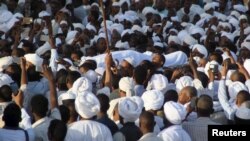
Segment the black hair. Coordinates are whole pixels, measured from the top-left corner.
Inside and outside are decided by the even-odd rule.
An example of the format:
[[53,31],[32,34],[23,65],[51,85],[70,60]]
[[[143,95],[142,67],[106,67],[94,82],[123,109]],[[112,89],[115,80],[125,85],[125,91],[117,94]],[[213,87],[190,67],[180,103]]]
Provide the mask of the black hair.
[[4,109],[3,116],[3,121],[5,122],[5,126],[10,127],[18,127],[19,125],[20,120],[21,122],[21,111],[20,107],[16,104],[15,103],[11,103]]
[[57,86],[59,90],[64,91],[68,90],[66,83],[67,81],[66,82],[68,72],[64,69],[61,69],[61,71],[60,69],[56,75],[56,78]]
[[197,74],[198,72],[198,76],[202,83],[203,88],[207,88],[209,81],[209,79],[207,75],[203,72],[198,71]]
[[61,119],[66,125],[68,121],[69,121],[70,117],[70,112],[68,107],[64,105],[60,105],[59,108],[59,110],[61,115]]
[[213,101],[211,97],[207,95],[201,95],[198,99],[196,105],[196,111],[198,115],[198,116],[205,117],[209,117],[211,113],[212,115],[213,111]]
[[63,141],[65,139],[67,132],[67,126],[63,121],[56,119],[55,119],[51,121],[49,126],[48,129],[48,136],[50,140],[61,141]]
[[164,95],[164,103],[170,101],[172,101],[177,102],[178,100],[178,93],[174,90],[168,90]]
[[40,81],[40,80],[42,77],[39,72],[36,71],[36,67],[33,65],[32,65],[27,69],[27,73],[28,81]]
[[145,67],[138,65],[140,66],[135,67],[133,75],[133,77],[136,83],[141,84],[139,85],[143,85],[143,84],[147,77],[147,69],[146,71]]
[[109,103],[109,97],[107,95],[103,94],[99,94],[98,96],[97,94],[97,97],[100,103],[100,111],[104,113],[106,113],[108,110],[110,106]]
[[45,117],[48,111],[48,100],[45,96],[41,95],[36,95],[31,98],[31,103],[30,101],[32,113],[34,113],[38,116],[43,118],[44,117]]
[[140,127],[142,123],[143,125],[144,123],[144,127],[148,129],[147,130],[151,131],[152,132],[153,132],[155,124],[154,115],[153,113],[146,111],[145,111],[141,113],[140,118],[141,119],[140,122]]
[[0,89],[0,100],[5,101],[3,102],[8,102],[12,100],[12,92],[11,87],[7,85],[3,85]]
[[79,72],[75,71],[70,71],[68,74],[66,79],[67,83],[69,83],[73,85],[73,84],[77,79],[81,77],[81,74]]

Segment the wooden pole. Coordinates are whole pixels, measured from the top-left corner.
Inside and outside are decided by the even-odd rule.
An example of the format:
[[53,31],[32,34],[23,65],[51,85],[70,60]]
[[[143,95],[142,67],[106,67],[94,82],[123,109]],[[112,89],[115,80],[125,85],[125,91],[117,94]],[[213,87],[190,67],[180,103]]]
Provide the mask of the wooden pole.
[[103,0],[99,0],[100,6],[101,6],[102,14],[104,24],[104,28],[106,39],[105,37],[106,45],[107,48],[106,51],[108,54],[110,52],[109,45],[108,35],[106,22],[106,18],[105,14],[106,16],[105,11],[103,5]]

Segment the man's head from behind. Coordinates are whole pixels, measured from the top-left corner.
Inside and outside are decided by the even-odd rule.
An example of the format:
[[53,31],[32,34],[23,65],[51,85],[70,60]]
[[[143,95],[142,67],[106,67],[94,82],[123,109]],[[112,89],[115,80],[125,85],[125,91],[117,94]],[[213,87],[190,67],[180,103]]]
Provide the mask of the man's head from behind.
[[5,126],[8,127],[18,127],[19,123],[21,120],[21,109],[19,108],[17,104],[13,103],[10,104],[6,107],[4,111],[3,116],[2,118],[5,123]]
[[213,105],[213,101],[211,97],[207,95],[202,95],[198,98],[196,106],[196,111],[199,117],[209,117],[211,113],[212,114],[214,112]]
[[32,97],[31,101],[30,105],[31,103],[31,108],[32,114],[41,118],[45,117],[48,111],[48,99],[42,95],[36,95]]

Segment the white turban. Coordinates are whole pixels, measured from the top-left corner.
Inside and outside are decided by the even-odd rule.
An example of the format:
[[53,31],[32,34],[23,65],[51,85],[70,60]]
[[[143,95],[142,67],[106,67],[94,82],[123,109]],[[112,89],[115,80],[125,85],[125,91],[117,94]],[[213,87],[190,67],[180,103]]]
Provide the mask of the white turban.
[[164,47],[163,43],[159,42],[154,42],[154,47],[157,47],[164,48]]
[[120,39],[117,43],[116,41],[115,48],[122,49],[129,49],[129,44],[126,40],[126,42],[122,42]]
[[86,30],[87,28],[90,32],[91,30],[94,31],[96,34],[97,31],[95,27],[89,23],[88,25],[87,23]]
[[231,101],[235,100],[237,95],[238,95],[239,92],[243,90],[248,91],[247,87],[242,83],[238,81],[231,83],[228,87],[229,97],[230,95],[230,101]]
[[153,8],[148,6],[149,7],[145,7],[142,12],[143,15],[145,16],[150,13],[155,14],[158,12]]
[[143,106],[143,102],[141,98],[136,96],[132,96],[134,97],[128,97],[122,98],[119,100],[118,107],[119,115],[124,118],[124,122],[135,122],[139,117],[142,111]]
[[41,58],[36,54],[27,54],[24,56],[27,61],[31,63],[35,66],[36,66],[36,71],[42,71],[42,68],[41,67],[43,63],[43,59]]
[[98,94],[96,95],[103,94],[107,96],[110,97],[110,88],[109,88],[105,86],[105,87],[102,88],[98,90],[97,91],[96,93]]
[[193,52],[196,48],[198,51],[199,52],[204,55],[204,58],[207,58],[208,54],[208,52],[205,46],[198,44],[197,44],[193,46],[192,50]]
[[110,106],[107,112],[108,115],[111,120],[113,120],[113,114],[115,107],[118,103],[120,100],[120,98],[116,98],[118,99],[115,99],[111,101],[110,100],[110,104],[109,102]]
[[245,15],[241,15],[239,18],[239,20],[247,20],[247,16]]
[[133,95],[133,91],[134,87],[133,79],[129,77],[123,77],[119,82],[119,89],[125,92],[126,92],[126,96],[129,97]]
[[145,92],[144,92],[141,98],[142,98],[143,102],[144,102],[144,106],[146,111],[151,110],[159,110],[163,105],[164,101],[164,97],[161,91],[157,90],[150,90]]
[[166,102],[164,105],[164,112],[165,116],[170,123],[171,121],[171,123],[176,125],[177,124],[182,124],[180,123],[184,120],[187,113],[186,110],[183,105],[180,104],[172,101],[168,101],[170,102]]
[[134,67],[136,67],[136,63],[134,59],[135,58],[129,57],[128,57],[124,59],[126,61],[131,65]]
[[68,32],[68,33],[65,40],[67,42],[65,43],[71,44],[73,41],[75,37],[78,32],[79,31],[72,31]]
[[74,29],[79,28],[83,30],[84,28],[85,30],[85,26],[83,24],[79,23],[73,23],[73,25]]
[[204,6],[204,10],[207,11],[211,9],[215,9],[215,7],[213,3],[208,3]]
[[68,92],[61,94],[58,98],[58,103],[59,105],[63,105],[63,100],[72,100],[76,99],[75,93],[74,95],[71,91],[68,91]]
[[39,18],[42,18],[46,16],[50,16],[50,14],[46,11],[41,11],[38,15]]
[[97,73],[96,72],[92,70],[89,70],[83,75],[93,83],[97,82]]
[[10,65],[13,63],[13,58],[10,56],[6,56],[8,57],[4,57],[0,58],[0,70],[1,72],[5,69]]
[[92,90],[92,84],[89,79],[88,79],[85,77],[81,77],[79,78],[73,83],[72,92],[77,95],[78,95],[85,92],[86,91],[87,91],[91,92]]
[[179,93],[184,87],[189,86],[193,86],[193,79],[189,76],[182,76],[182,77],[178,79],[175,81],[176,87],[177,92]]
[[0,10],[0,24],[6,23],[10,20],[12,19],[13,15],[10,11],[6,10]]
[[2,73],[0,73],[0,87],[2,87],[4,85],[9,85],[14,82],[10,76],[6,74]]
[[143,27],[141,27],[138,25],[133,25],[132,29],[131,30],[135,32],[136,31],[143,33],[144,32],[142,28]]
[[43,45],[36,50],[36,54],[40,56],[42,55],[46,52],[50,50],[51,48],[50,44],[47,42],[46,41]]
[[233,16],[237,18],[241,16],[239,12],[234,10],[234,12],[233,10],[230,14],[230,16]]
[[221,37],[223,37],[223,36],[227,38],[232,42],[234,42],[234,38],[233,34],[225,32],[222,32]]
[[247,11],[246,7],[244,5],[238,4],[236,5],[234,5],[233,8],[237,11],[244,13]]
[[115,30],[119,32],[120,34],[121,35],[124,29],[124,26],[121,24],[115,23],[111,25],[110,28],[110,29],[112,33],[114,29]]
[[155,90],[158,90],[162,92],[164,95],[165,93],[166,92],[168,87],[167,88],[168,84],[168,80],[164,75],[160,74],[154,74],[153,76],[152,74],[151,80],[150,78],[149,84],[147,88],[147,90],[153,90],[151,89]]
[[186,35],[184,38],[183,42],[184,42],[189,45],[194,45],[198,43],[196,39],[189,35]]
[[171,44],[169,43],[173,42],[180,45],[181,43],[180,39],[176,36],[169,36],[168,40],[168,44]]
[[250,109],[246,107],[241,107],[237,109],[236,113],[236,117],[237,117],[244,120],[250,120]]
[[80,94],[76,97],[75,104],[75,108],[77,112],[81,117],[86,118],[88,119],[93,117],[93,116],[97,115],[97,114],[100,110],[100,105],[99,101],[95,95],[93,93],[89,92],[85,92]]

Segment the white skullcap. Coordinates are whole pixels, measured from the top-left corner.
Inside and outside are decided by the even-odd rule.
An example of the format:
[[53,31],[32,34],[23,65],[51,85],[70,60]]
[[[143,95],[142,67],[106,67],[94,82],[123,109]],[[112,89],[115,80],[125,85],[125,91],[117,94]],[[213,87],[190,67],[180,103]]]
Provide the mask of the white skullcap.
[[144,106],[146,111],[151,110],[159,110],[163,105],[164,101],[164,97],[161,91],[157,90],[151,90],[144,92],[142,96],[141,97],[144,103]]
[[204,10],[207,11],[211,9],[215,9],[215,7],[213,3],[208,3],[204,6]]
[[194,45],[198,43],[196,39],[189,35],[186,35],[183,41],[184,42],[189,45]]
[[247,71],[249,75],[250,73],[250,59],[246,59],[244,62],[244,67]]
[[1,72],[5,69],[10,65],[13,63],[13,58],[11,56],[8,56],[0,58],[0,72]]
[[136,63],[134,59],[135,58],[129,57],[126,58],[122,60],[124,60],[128,62],[128,63],[134,67],[136,67]]
[[225,21],[227,20],[227,16],[223,14],[219,13],[217,16],[218,20]]
[[121,98],[116,98],[118,99],[115,99],[111,101],[110,102],[109,104],[110,106],[107,112],[108,116],[111,120],[115,120],[113,118],[113,114],[114,110],[120,99]]
[[106,96],[110,97],[110,89],[108,87],[104,87],[98,90],[97,91],[97,95],[102,94],[106,95]]
[[189,86],[193,86],[193,79],[189,76],[182,76],[182,77],[178,79],[175,81],[176,87],[177,92],[179,93],[184,87]]
[[89,70],[83,75],[93,83],[97,82],[97,75],[95,71],[93,70]]
[[236,18],[240,17],[241,16],[239,12],[234,10],[230,13],[230,15],[235,17]]
[[191,28],[190,29],[191,36],[192,35],[199,33],[201,35],[205,35],[205,32],[203,28],[197,27],[195,26]]
[[41,67],[43,63],[43,59],[41,58],[36,54],[27,54],[24,56],[27,61],[31,63],[35,66],[36,66],[36,71],[40,71],[41,73],[42,69]]
[[60,25],[64,24],[68,25],[68,22],[64,20],[63,19],[60,23]]
[[243,43],[242,41],[241,48],[245,48],[249,50],[250,52],[250,42],[246,41],[244,41]]
[[86,91],[87,91],[91,92],[92,90],[92,84],[89,79],[88,79],[85,77],[81,77],[79,78],[73,83],[72,92],[77,95],[78,95],[85,92]]
[[71,44],[73,41],[78,32],[79,31],[74,31],[76,30],[72,31],[71,31],[67,33],[66,40],[65,38],[66,43]]
[[169,36],[168,40],[168,44],[171,44],[169,43],[174,42],[175,44],[179,44],[180,46],[181,42],[180,39],[176,36],[171,36],[173,35]]
[[230,100],[235,100],[237,95],[238,95],[239,92],[243,90],[248,91],[247,87],[242,83],[238,81],[237,81],[235,82],[234,82],[228,86],[228,90],[230,98]]
[[138,25],[132,25],[134,26],[130,29],[135,32],[136,31],[143,33],[143,31],[142,27],[141,27]]
[[129,49],[129,44],[126,40],[126,42],[122,42],[120,39],[117,43],[116,41],[115,48],[122,49]]
[[244,5],[238,4],[233,6],[234,10],[244,13],[247,11],[246,7]]
[[119,84],[119,89],[125,92],[126,92],[126,97],[131,97],[133,94],[134,86],[133,79],[129,77],[124,77],[120,79]]
[[90,92],[86,92],[86,91],[82,93],[77,96],[75,100],[75,108],[78,114],[82,117],[87,119],[91,118],[96,115],[97,115],[97,114],[100,110],[100,103],[96,96],[92,93]]
[[166,92],[168,87],[167,88],[168,84],[168,80],[164,75],[160,74],[156,74],[152,75],[152,76],[149,82],[149,87],[148,85],[147,90],[153,90],[151,89],[156,90],[158,90],[162,92],[164,95],[165,93]]
[[221,37],[226,37],[227,38],[232,42],[234,42],[234,38],[233,34],[225,32],[222,32]]
[[189,35],[187,31],[185,30],[183,30],[179,32],[177,36],[178,36],[179,39],[183,39],[188,35]]
[[125,122],[135,122],[139,117],[142,111],[143,106],[143,102],[141,98],[136,96],[132,96],[134,97],[128,97],[122,98],[119,100],[118,107],[119,115],[123,118]]
[[161,40],[159,36],[153,36],[152,39],[154,42],[161,42]]
[[50,16],[50,14],[46,11],[41,11],[38,15],[39,18],[42,18],[46,16]]
[[113,30],[115,30],[119,32],[120,34],[121,35],[124,29],[124,26],[121,24],[115,23],[111,25],[110,28],[110,29],[113,34]]
[[46,52],[50,50],[51,48],[50,44],[47,42],[46,41],[43,45],[36,50],[36,54],[40,56],[42,55]]
[[86,29],[88,29],[90,31],[94,31],[96,34],[97,31],[95,27],[89,23],[88,23],[86,27]]
[[250,120],[250,109],[246,107],[241,107],[236,110],[236,115],[235,113],[236,117],[237,117],[244,120]]
[[6,74],[0,72],[0,87],[4,86],[5,85],[9,85],[14,82],[10,76]]
[[170,102],[166,102],[164,105],[164,113],[167,120],[171,123],[177,125],[177,124],[181,124],[182,122],[185,118],[187,113],[186,110],[183,105],[180,104],[172,101],[168,101]]
[[192,50],[193,52],[196,48],[198,51],[198,52],[204,55],[204,58],[207,58],[208,54],[208,52],[206,48],[205,47],[205,46],[198,44],[197,44],[193,46]]
[[85,29],[85,26],[83,24],[79,23],[73,23],[73,25],[74,29],[79,28],[83,30]]
[[63,105],[63,101],[66,100],[75,100],[76,99],[76,95],[74,94],[70,91],[67,92],[62,94],[58,97],[58,103],[59,105]]
[[13,15],[10,11],[6,10],[0,10],[0,24],[2,24],[6,23],[10,20],[12,19]]
[[163,43],[159,42],[154,42],[154,47],[157,47],[164,48],[164,47]]
[[152,14],[156,14],[158,12],[152,7],[148,7],[150,6],[146,7],[145,7],[142,12],[143,15],[145,16],[150,13]]
[[116,7],[120,7],[120,3],[118,2],[114,2],[113,1],[112,6]]
[[241,15],[239,18],[239,20],[247,20],[247,16],[245,15]]

